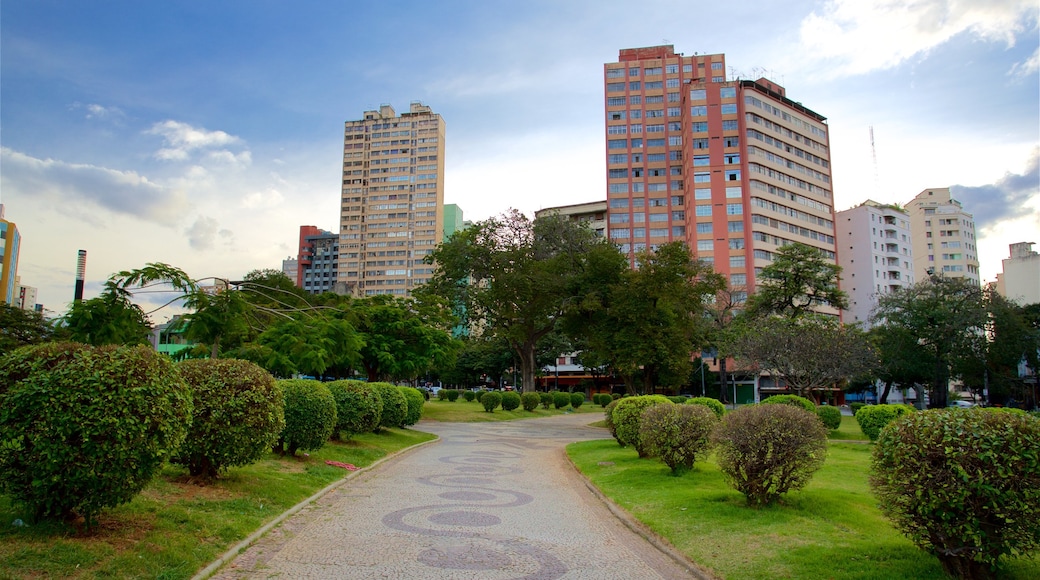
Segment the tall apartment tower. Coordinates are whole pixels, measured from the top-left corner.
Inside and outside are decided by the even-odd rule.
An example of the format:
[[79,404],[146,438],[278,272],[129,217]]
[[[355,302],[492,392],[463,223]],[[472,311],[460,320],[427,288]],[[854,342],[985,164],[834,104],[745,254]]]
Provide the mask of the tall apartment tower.
[[315,226],[303,225],[300,229],[298,254],[296,260],[296,286],[312,294],[320,294],[326,292],[335,292],[338,280],[340,241],[340,236],[334,232],[325,231]]
[[836,226],[839,243],[839,264],[842,268],[842,289],[849,294],[849,309],[842,312],[845,323],[861,323],[865,329],[869,326],[870,316],[880,296],[913,284],[914,279],[910,221],[908,211],[897,206],[867,200],[861,205],[836,213]]
[[445,125],[441,116],[422,103],[412,102],[408,112],[398,115],[390,105],[382,105],[378,111],[365,111],[363,119],[345,122],[344,157],[339,252],[339,278],[353,295],[366,296],[381,294],[409,295],[412,289],[427,282],[433,268],[422,261],[443,239]]
[[0,203],[0,301],[12,306],[16,305],[19,301],[17,274],[21,240],[16,224],[4,219],[3,205]]
[[635,252],[672,240],[685,240],[696,255],[728,278],[732,291],[753,292],[756,273],[771,262],[777,248],[796,241],[819,249],[828,260],[836,261],[833,198],[830,170],[828,130],[825,117],[786,97],[784,88],[766,79],[727,81],[723,54],[684,56],[668,45],[620,50],[618,61],[604,66],[608,220],[609,237],[633,258]]
[[949,188],[925,189],[906,205],[911,217],[911,230],[913,234],[914,273],[917,280],[923,280],[934,274],[952,278],[966,278],[979,285],[980,279],[973,215],[964,210],[960,202],[952,198]]

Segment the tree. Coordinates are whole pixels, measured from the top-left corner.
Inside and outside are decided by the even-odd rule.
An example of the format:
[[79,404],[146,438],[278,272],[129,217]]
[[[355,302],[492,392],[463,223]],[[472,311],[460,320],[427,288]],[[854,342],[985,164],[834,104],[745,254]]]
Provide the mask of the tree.
[[976,356],[978,341],[984,339],[988,316],[982,290],[972,280],[934,276],[928,279],[880,297],[873,318],[877,325],[906,332],[919,345],[931,364],[929,376],[929,408],[943,408],[947,406],[949,381],[954,375],[954,364],[960,356]]
[[427,257],[428,263],[436,264],[436,271],[429,284],[429,291],[446,299],[464,314],[463,324],[472,333],[503,338],[518,356],[524,388],[532,387],[536,369],[535,352],[539,341],[553,330],[570,303],[580,299],[575,293],[576,282],[582,276],[586,254],[593,248],[609,244],[583,225],[555,215],[531,221],[515,209],[503,215],[486,220],[455,234]]
[[0,356],[22,346],[49,341],[54,335],[54,327],[38,313],[32,310],[26,310],[0,302]]
[[784,246],[775,252],[773,262],[757,275],[758,287],[747,303],[747,313],[753,316],[776,314],[797,317],[807,313],[821,306],[828,306],[838,309],[848,308],[847,293],[838,289],[840,267],[828,261],[818,249],[803,244],[795,243]]
[[[630,392],[649,393],[657,383],[677,385],[685,381],[690,373],[690,353],[706,344],[708,327],[705,316],[705,305],[724,285],[723,279],[703,263],[693,259],[685,242],[672,242],[638,255],[639,267],[635,269],[621,268],[614,282],[603,287],[601,291],[590,291],[567,325],[570,330],[581,337],[586,350],[595,353],[594,358],[607,362],[624,379]],[[595,282],[602,283],[603,277],[596,277]]]
[[1031,369],[1030,360],[1035,361],[1040,344],[1040,334],[1029,317],[1030,308],[1020,306],[1002,296],[990,287],[983,291],[986,308],[989,316],[984,340],[971,341],[970,345],[973,349],[972,356],[958,356],[954,363],[953,374],[960,377],[963,384],[977,395],[988,391],[990,402],[1005,403],[1009,400],[1030,403],[1035,396],[1031,388],[1027,388],[1024,378],[1019,376],[1019,365],[1024,361]]
[[150,326],[149,320],[143,310],[130,300],[130,294],[109,280],[101,294],[97,297],[87,300],[76,301],[62,319],[62,323],[72,341],[98,346],[105,345],[132,345],[147,344]]
[[929,354],[907,329],[883,325],[873,327],[868,333],[868,338],[878,355],[878,363],[872,374],[884,386],[878,402],[885,405],[893,385],[905,387],[928,384],[930,370],[934,367]]
[[447,331],[427,322],[416,307],[415,301],[399,299],[389,295],[379,295],[352,301],[352,313],[356,327],[364,339],[358,355],[370,382],[388,379],[412,379],[441,363],[453,360],[459,344]]
[[321,376],[331,367],[338,365],[352,365],[360,362],[360,354],[364,341],[354,327],[344,320],[321,314],[309,314],[280,320],[265,330],[256,341],[263,348],[259,364],[278,376],[291,377],[296,374]]
[[739,330],[724,341],[724,347],[738,358],[753,362],[776,377],[784,379],[787,385],[801,397],[811,397],[819,403],[818,391],[838,384],[854,376],[868,372],[876,363],[875,355],[863,332],[853,326],[843,326],[835,319],[822,315],[806,315],[796,318],[775,315],[744,320]]

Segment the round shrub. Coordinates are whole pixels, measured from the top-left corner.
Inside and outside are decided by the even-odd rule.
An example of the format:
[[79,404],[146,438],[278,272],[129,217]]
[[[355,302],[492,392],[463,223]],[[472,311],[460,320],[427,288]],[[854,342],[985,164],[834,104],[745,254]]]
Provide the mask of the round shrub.
[[686,397],[678,396],[668,396],[667,398],[674,404],[684,404],[687,399]]
[[1003,413],[1025,416],[1029,414],[1025,410],[1017,408],[1011,407],[987,407],[984,409],[990,412]]
[[827,431],[816,415],[796,406],[784,404],[745,406],[727,414],[712,435],[718,466],[731,485],[746,496],[749,505],[758,506],[771,504],[786,492],[804,487],[825,460]]
[[536,410],[539,404],[541,399],[539,394],[535,392],[524,392],[521,396],[521,402],[524,410],[530,412]]
[[470,390],[465,390],[467,391],[463,391],[462,395],[466,402],[470,402],[474,401],[476,397],[476,393]]
[[438,391],[437,396],[438,400],[447,400],[449,392],[452,389],[445,389],[443,388]]
[[400,426],[406,426],[415,425],[421,418],[423,411],[425,400],[421,392],[416,388],[402,386],[398,388],[405,398],[407,405],[407,409],[405,417]]
[[988,578],[1003,555],[1028,553],[1040,549],[1040,421],[1032,417],[973,409],[937,409],[908,414],[883,429],[872,452],[871,485],[884,514],[916,545],[936,556],[948,574],[962,578]]
[[481,390],[475,392],[475,398],[476,402],[480,403],[482,399],[483,395],[488,391]]
[[230,467],[250,464],[260,460],[276,442],[284,427],[284,405],[281,392],[268,372],[252,362],[233,359],[190,359],[176,364],[177,370],[191,390],[194,406],[192,421],[185,440],[171,461],[187,467],[191,476],[211,478]]
[[180,447],[190,424],[193,406],[190,389],[177,373],[170,359],[145,346],[96,348],[76,343],[47,343],[19,348],[0,359],[0,492],[26,505],[34,519],[82,515],[89,527],[100,510],[127,502],[140,492],[167,459]]
[[842,417],[841,411],[837,407],[831,406],[820,406],[816,408],[816,413],[827,429],[835,430],[841,427]]
[[363,433],[372,432],[378,428],[382,415],[383,403],[378,394],[371,388],[367,382],[351,380],[338,380],[326,384],[336,402],[337,414],[337,423],[334,435],[341,435],[345,433],[347,438]]
[[604,408],[613,400],[609,394],[603,393],[598,393],[593,396],[593,403],[599,405]]
[[612,393],[611,396],[613,400],[617,400],[624,397],[623,396],[623,395],[619,393]]
[[460,395],[460,391],[455,389],[450,389],[447,394],[448,402],[456,402]]
[[650,457],[649,449],[642,444],[640,438],[640,422],[643,411],[648,408],[655,405],[674,405],[664,395],[646,395],[645,396],[629,397],[619,400],[611,415],[617,439],[623,446],[630,445],[636,449],[640,457]]
[[554,397],[553,393],[549,392],[543,392],[539,394],[540,398],[540,402],[544,409],[549,409],[554,401]]
[[886,404],[884,405],[871,405],[863,407],[856,413],[855,417],[863,433],[872,441],[876,441],[883,427],[896,418],[906,414],[914,412],[913,408],[907,405]]
[[848,405],[854,417],[860,409],[867,405],[862,402],[853,402]]
[[575,392],[570,394],[569,399],[571,407],[576,409],[582,406],[585,400],[584,393],[580,392]]
[[502,403],[502,394],[495,391],[487,391],[481,398],[481,403],[486,412],[494,412],[494,409]]
[[640,421],[640,440],[647,449],[649,454],[660,457],[663,462],[670,467],[674,475],[682,475],[693,467],[697,454],[705,451],[709,448],[711,432],[720,419],[705,405],[673,405],[652,405],[643,411]]
[[611,398],[611,402],[604,408],[605,419],[604,420],[605,426],[609,431],[612,437],[616,439],[622,448],[626,445],[619,439],[618,439],[615,425],[613,421],[613,412],[616,407],[618,400]]
[[521,396],[515,392],[510,391],[502,393],[501,408],[506,411],[512,411],[520,407],[521,403]]
[[721,419],[726,410],[724,405],[719,400],[709,397],[694,397],[685,401],[685,404],[689,404],[702,405],[707,407],[715,414],[717,418]]
[[401,427],[406,419],[408,412],[408,403],[404,396],[396,386],[385,382],[374,382],[369,383],[382,400],[383,407],[379,424],[379,428],[386,428]]
[[566,392],[560,391],[554,391],[552,394],[553,400],[552,398],[553,406],[557,409],[562,409],[570,404],[570,394]]
[[328,388],[321,381],[305,379],[288,379],[276,381],[283,394],[284,404],[285,425],[277,444],[277,450],[293,455],[299,450],[303,451],[320,449],[331,436],[337,423],[336,402]]
[[762,403],[769,404],[784,404],[791,405],[802,408],[811,413],[816,414],[816,406],[814,402],[806,398],[796,395],[773,395],[762,401]]

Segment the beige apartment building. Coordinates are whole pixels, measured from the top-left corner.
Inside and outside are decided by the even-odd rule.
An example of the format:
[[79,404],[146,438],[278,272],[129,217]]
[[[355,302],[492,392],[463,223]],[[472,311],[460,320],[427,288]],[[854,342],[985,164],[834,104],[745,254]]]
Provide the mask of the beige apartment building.
[[427,282],[434,269],[422,261],[443,240],[445,124],[441,116],[422,103],[412,102],[407,113],[397,114],[391,105],[383,105],[376,111],[366,111],[362,119],[345,123],[338,277],[356,297],[386,294],[407,296],[414,288]]
[[606,224],[607,204],[606,200],[545,208],[535,212],[536,219],[549,215],[558,215],[583,224],[594,232],[598,237],[606,237]]
[[833,193],[829,157],[829,131],[825,117],[788,98],[785,89],[768,79],[727,81],[724,54],[684,56],[668,45],[620,50],[618,61],[604,64],[605,132],[607,169],[608,235],[631,258],[635,252],[674,240],[685,240],[695,254],[726,276],[738,300],[754,290],[756,275],[772,262],[776,249],[796,241],[819,249],[828,260],[836,263]]
[[972,214],[965,211],[961,203],[952,198],[949,188],[931,188],[923,191],[905,206],[911,217],[911,226],[914,263],[914,275],[917,280],[926,280],[930,275],[944,276],[948,278],[965,278],[980,284],[979,266],[976,243],[975,226]]
[[1040,303],[1040,253],[1032,250],[1033,242],[1019,242],[1008,245],[1010,257],[1002,260],[1002,272],[997,274],[996,289],[1003,296],[1022,306],[1032,304]]

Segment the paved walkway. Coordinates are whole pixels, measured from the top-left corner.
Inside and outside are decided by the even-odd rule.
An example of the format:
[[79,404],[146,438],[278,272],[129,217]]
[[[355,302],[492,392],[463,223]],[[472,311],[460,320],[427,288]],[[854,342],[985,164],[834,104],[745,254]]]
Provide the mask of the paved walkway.
[[693,574],[624,526],[588,488],[565,457],[563,447],[571,441],[602,438],[605,431],[584,426],[599,417],[589,413],[530,420],[473,424],[422,422],[417,428],[440,435],[441,441],[402,455],[346,483],[274,529],[214,576],[222,579],[254,578],[533,579],[620,579],[689,578]]

